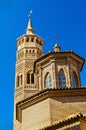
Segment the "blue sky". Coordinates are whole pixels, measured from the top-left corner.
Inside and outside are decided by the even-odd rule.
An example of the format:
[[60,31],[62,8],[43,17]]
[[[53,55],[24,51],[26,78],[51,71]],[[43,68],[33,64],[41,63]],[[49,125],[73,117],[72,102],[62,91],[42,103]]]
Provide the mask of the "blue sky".
[[[39,35],[43,38],[45,42],[44,45],[44,50],[46,54],[49,50],[52,51],[55,43],[58,42],[61,47],[62,50],[72,50],[81,56],[81,57],[86,58],[86,1],[84,0],[1,0],[0,3],[0,70],[1,74],[0,85],[0,130],[12,130],[13,128],[13,105],[14,91],[15,73],[16,53],[16,39],[20,36],[25,33],[25,30],[27,27],[29,10],[32,9],[33,11],[32,17],[33,27],[35,31],[35,33]],[[82,85],[86,87],[86,63],[85,63],[82,71],[81,74]],[[58,39],[55,39],[55,34],[58,34]]]

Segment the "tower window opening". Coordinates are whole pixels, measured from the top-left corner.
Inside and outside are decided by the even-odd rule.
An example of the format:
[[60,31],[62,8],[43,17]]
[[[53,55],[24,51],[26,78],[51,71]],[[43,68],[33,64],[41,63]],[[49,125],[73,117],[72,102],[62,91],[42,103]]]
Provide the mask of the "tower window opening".
[[19,86],[19,75],[17,78],[17,86]]
[[30,73],[27,73],[27,84],[30,84]]
[[38,39],[36,39],[36,43],[38,43]]
[[31,42],[34,42],[34,38],[31,38]]
[[66,78],[63,70],[62,69],[59,71],[58,78],[59,88],[66,88]]
[[40,40],[39,44],[42,45],[41,41]]
[[31,77],[31,83],[34,84],[34,74],[32,72]]
[[26,50],[26,55],[28,52],[28,50]]
[[29,53],[31,53],[31,50],[29,50]]
[[47,73],[46,77],[45,78],[45,86],[48,88],[52,88],[52,79],[50,73]]
[[28,39],[27,37],[26,42],[29,42],[29,38]]
[[22,73],[20,77],[21,78],[20,80],[21,82],[21,86],[22,84]]
[[35,50],[33,50],[33,53],[35,53]]
[[17,81],[17,85],[18,87],[22,85],[22,77],[23,77],[21,73],[19,76],[18,74]]

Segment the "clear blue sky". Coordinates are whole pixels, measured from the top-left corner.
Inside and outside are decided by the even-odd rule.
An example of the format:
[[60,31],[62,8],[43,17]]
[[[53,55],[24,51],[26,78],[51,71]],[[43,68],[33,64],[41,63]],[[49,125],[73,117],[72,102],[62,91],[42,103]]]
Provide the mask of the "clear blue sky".
[[[1,74],[0,83],[0,130],[12,130],[13,128],[12,123],[13,125],[13,102],[14,92],[15,72],[16,52],[16,41],[17,37],[18,37],[25,33],[25,30],[27,26],[28,18],[28,13],[31,8],[33,10],[32,19],[33,23],[33,27],[35,30],[36,34],[40,35],[44,40],[45,41],[44,48],[46,54],[49,50],[53,50],[53,47],[57,40],[54,38],[55,34],[58,34],[58,41],[61,47],[62,50],[72,50],[81,56],[81,57],[86,58],[86,0],[1,0],[0,3],[0,70]],[[86,62],[81,73],[82,85],[86,87]]]

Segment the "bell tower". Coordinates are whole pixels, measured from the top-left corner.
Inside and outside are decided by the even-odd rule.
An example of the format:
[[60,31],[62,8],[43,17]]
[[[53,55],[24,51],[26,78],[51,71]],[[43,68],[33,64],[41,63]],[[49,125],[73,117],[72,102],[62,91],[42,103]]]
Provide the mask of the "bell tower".
[[17,102],[22,100],[22,99],[26,98],[39,91],[39,88],[37,80],[38,79],[36,75],[33,71],[34,67],[34,61],[39,58],[43,55],[43,39],[34,33],[34,30],[32,26],[31,12],[29,16],[29,18],[28,25],[26,30],[26,34],[23,35],[17,39],[17,47],[16,58],[17,56],[16,61],[16,69],[15,86],[15,100],[16,104]]

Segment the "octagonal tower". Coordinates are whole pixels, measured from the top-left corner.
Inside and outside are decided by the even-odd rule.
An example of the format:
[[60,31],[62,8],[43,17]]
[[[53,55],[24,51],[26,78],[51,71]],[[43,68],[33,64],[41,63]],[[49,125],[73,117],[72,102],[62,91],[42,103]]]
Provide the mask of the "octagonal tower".
[[37,77],[34,73],[33,71],[34,65],[34,61],[43,55],[43,39],[34,33],[34,29],[32,27],[31,18],[29,18],[29,20],[28,25],[26,30],[26,34],[23,35],[17,39],[17,53],[16,70],[16,78],[15,91],[16,101],[19,101],[33,94],[38,91]]

